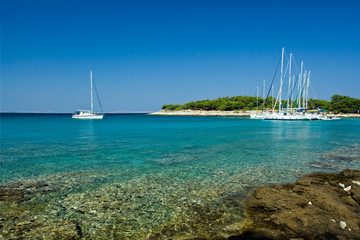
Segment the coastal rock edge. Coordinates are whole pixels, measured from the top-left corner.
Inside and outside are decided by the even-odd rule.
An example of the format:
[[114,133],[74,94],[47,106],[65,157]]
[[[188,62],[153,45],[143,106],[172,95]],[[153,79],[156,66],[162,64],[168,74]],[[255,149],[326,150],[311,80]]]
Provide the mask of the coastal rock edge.
[[[228,238],[231,239],[290,239],[294,238],[305,239],[360,239],[360,186],[354,183],[360,180],[360,171],[356,170],[345,170],[340,173],[318,173],[312,174],[298,180],[293,184],[265,187],[254,190],[247,201],[246,211],[247,219],[244,224],[241,235]],[[350,191],[345,191],[339,184],[351,187]]]

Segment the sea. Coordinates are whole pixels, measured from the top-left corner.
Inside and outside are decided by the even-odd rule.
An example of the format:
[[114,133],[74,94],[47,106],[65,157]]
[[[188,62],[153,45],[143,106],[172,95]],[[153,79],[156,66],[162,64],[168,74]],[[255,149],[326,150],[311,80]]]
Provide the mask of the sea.
[[86,120],[72,119],[70,114],[35,114],[1,113],[0,192],[0,238],[54,239],[57,235],[65,239],[179,239],[227,237],[237,233],[246,217],[244,211],[247,197],[255,188],[277,184],[291,183],[305,175],[315,172],[338,172],[345,169],[360,169],[360,118],[350,118],[328,121],[273,121],[255,120],[244,117],[184,116],[157,116],[142,114],[106,114],[102,120]]

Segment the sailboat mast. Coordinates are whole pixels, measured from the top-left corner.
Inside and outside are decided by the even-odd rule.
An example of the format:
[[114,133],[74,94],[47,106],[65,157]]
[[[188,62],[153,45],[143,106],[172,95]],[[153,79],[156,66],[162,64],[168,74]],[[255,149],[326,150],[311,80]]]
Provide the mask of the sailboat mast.
[[257,94],[257,112],[258,110],[258,86],[256,90]]
[[263,111],[265,111],[265,80],[264,78],[263,85]]
[[310,70],[309,70],[307,78],[307,83],[306,98],[306,108],[308,108],[308,103],[309,97],[308,94],[309,96],[308,92],[309,93],[308,89],[309,91],[309,87],[310,75]]
[[292,57],[292,53],[290,53],[289,68],[289,79],[288,92],[288,96],[287,109],[287,113],[289,110],[290,101],[290,97],[291,81],[291,67]]
[[293,73],[292,82],[292,90],[291,97],[292,101],[291,108],[293,107],[294,101],[294,91],[295,83],[294,85],[296,78],[295,80],[295,76]]
[[304,73],[303,84],[303,94],[302,92],[303,97],[302,99],[303,105],[302,103],[303,108],[307,107],[305,106],[306,90],[306,79],[307,73],[306,69]]
[[282,97],[281,99],[282,92],[283,76],[283,66],[284,50],[284,46],[282,49],[281,67],[281,71],[280,82],[279,99],[279,112],[281,111],[282,105]]
[[274,96],[273,98],[274,94],[274,87],[272,84],[272,93],[271,97],[272,101],[272,109],[276,107],[273,106],[273,102]]
[[90,78],[91,92],[91,113],[93,113],[93,87],[92,84],[93,86],[92,81],[92,71],[90,71]]
[[298,105],[301,110],[301,104],[302,88],[302,77],[303,73],[302,75],[303,69],[303,60],[301,63],[301,70],[299,80],[299,96],[298,103],[299,103]]

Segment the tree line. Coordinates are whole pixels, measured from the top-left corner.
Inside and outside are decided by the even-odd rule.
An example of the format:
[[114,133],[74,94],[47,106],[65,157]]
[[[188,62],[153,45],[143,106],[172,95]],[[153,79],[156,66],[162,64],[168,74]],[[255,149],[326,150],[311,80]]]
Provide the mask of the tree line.
[[[274,108],[278,110],[279,104],[274,97],[269,97],[265,99],[260,97],[248,96],[235,96],[233,97],[223,97],[212,100],[208,99],[189,102],[182,105],[175,104],[163,105],[161,109],[169,111],[188,110],[212,110],[229,111],[252,110],[257,110],[255,109],[264,110],[262,109],[269,110]],[[336,113],[358,113],[360,110],[360,99],[352,98],[348,96],[333,95],[330,101],[318,99],[314,99],[310,98],[308,102],[308,108],[315,109],[317,108],[322,109]],[[287,108],[287,100],[283,100],[282,103],[283,108]],[[290,101],[288,106],[296,106],[296,104]]]

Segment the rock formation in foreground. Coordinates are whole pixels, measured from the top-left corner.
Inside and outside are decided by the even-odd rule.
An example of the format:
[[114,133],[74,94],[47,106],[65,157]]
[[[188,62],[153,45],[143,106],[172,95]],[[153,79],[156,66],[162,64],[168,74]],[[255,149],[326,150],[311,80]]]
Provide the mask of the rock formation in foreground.
[[245,223],[243,234],[229,239],[289,239],[293,238],[302,239],[360,239],[360,171],[352,170],[345,170],[339,174],[331,173],[319,173],[310,175],[301,179],[297,180],[295,184],[281,185],[271,187],[267,187],[256,189],[247,201],[246,214],[248,218]]

